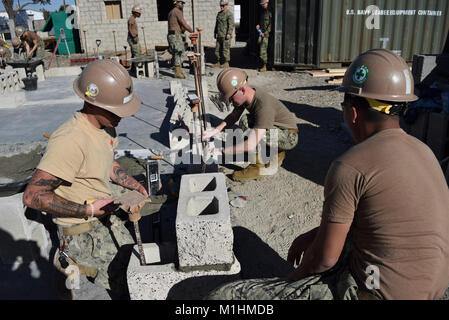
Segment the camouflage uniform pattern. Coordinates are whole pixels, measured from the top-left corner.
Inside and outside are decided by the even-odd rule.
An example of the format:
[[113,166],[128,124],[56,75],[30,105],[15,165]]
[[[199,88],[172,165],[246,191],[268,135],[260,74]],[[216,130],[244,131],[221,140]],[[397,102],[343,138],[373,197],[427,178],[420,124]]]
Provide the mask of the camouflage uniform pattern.
[[[129,258],[129,253],[125,252],[123,246],[130,245],[134,243],[132,236],[124,224],[126,219],[123,220],[115,215],[111,215],[96,222],[92,222],[93,229],[87,232],[71,236],[63,236],[61,227],[58,228],[59,237],[65,239],[65,247],[64,252],[77,264],[97,269],[98,273],[94,280],[94,283],[106,289],[125,294],[129,291],[126,280],[126,271]],[[118,247],[121,249],[119,253]]]
[[11,59],[12,55],[10,49],[2,46],[5,49],[4,60],[9,61]]
[[322,274],[310,276],[296,281],[291,281],[279,278],[241,280],[226,284],[212,291],[206,298],[212,300],[358,300],[358,286],[348,267],[349,261],[350,246],[346,245],[340,260],[334,268]]
[[234,29],[234,17],[231,11],[227,10],[225,12],[221,11],[217,14],[215,28],[214,33],[216,40],[216,44],[215,53],[218,63],[223,59],[225,63],[230,61],[230,55],[231,39],[225,39],[228,34],[232,36]]
[[[269,146],[273,147],[275,145],[272,145],[274,137],[272,136],[277,134],[277,148],[281,151],[287,151],[293,149],[297,144],[299,140],[299,133],[290,132],[286,129],[280,128],[275,126],[275,127],[266,130],[266,134],[261,141],[265,142]],[[240,128],[244,131],[248,130],[249,128],[253,128],[254,119],[246,114],[242,116],[242,117],[239,123]]]
[[264,34],[264,37],[263,37],[259,35],[258,42],[259,46],[259,57],[265,65],[268,61],[268,55],[269,35],[271,31],[271,26],[272,12],[267,9],[265,10],[264,10],[260,18],[260,22],[259,25],[261,29]]
[[39,58],[44,58],[45,56],[45,46],[43,40],[41,39],[38,44],[37,47],[37,48],[34,54],[34,57]]
[[134,43],[132,38],[130,37],[128,37],[127,41],[129,45],[131,51],[132,57],[133,58],[138,57],[142,55],[141,50],[141,46],[139,42],[135,43]]
[[181,66],[182,60],[182,56],[184,52],[185,48],[184,43],[182,36],[179,32],[175,32],[174,34],[169,34],[167,35],[167,39],[169,46],[169,52],[172,53],[174,66]]

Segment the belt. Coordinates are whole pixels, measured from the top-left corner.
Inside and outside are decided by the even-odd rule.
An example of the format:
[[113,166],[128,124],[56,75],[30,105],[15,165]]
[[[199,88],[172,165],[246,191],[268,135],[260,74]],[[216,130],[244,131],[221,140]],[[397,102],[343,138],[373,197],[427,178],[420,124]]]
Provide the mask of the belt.
[[297,129],[288,129],[287,131],[290,133],[299,133],[299,130]]
[[181,32],[180,31],[170,30],[168,32],[169,35],[178,34],[176,33],[181,34]]
[[64,236],[72,236],[88,232],[94,228],[93,222],[89,222],[85,223],[79,224],[69,227],[63,227],[62,230]]

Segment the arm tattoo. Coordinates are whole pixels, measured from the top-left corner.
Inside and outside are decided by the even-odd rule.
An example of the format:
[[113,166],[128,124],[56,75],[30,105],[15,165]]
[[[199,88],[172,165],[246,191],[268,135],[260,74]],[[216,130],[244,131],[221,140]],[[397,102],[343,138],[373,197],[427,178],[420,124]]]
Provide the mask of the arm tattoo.
[[26,189],[23,198],[24,202],[27,206],[37,210],[48,212],[60,216],[67,217],[84,218],[87,213],[87,206],[78,204],[74,202],[65,199],[55,194],[54,190],[65,182],[61,179],[38,169],[33,176]]
[[139,182],[137,181],[131,176],[116,162],[114,162],[113,165],[112,169],[111,180],[115,183],[124,187],[131,190],[134,190],[141,186]]

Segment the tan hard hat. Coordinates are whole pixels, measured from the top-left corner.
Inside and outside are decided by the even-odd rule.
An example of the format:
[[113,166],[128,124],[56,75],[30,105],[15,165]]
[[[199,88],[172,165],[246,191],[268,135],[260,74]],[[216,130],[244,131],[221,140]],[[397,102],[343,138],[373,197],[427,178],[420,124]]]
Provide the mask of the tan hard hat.
[[138,5],[134,5],[131,11],[132,12],[134,12],[142,14],[142,8]]
[[220,5],[228,5],[228,0],[221,0],[220,3]]
[[127,71],[118,63],[112,60],[98,60],[89,63],[83,71],[74,82],[73,87],[76,94],[85,101],[93,105],[111,112],[123,118],[134,114],[141,108],[141,102],[134,92],[132,80]]
[[25,32],[25,30],[23,26],[19,26],[15,28],[15,32],[18,38],[19,37]]
[[6,50],[8,50],[4,47],[0,47],[0,56],[4,56],[6,54]]
[[6,43],[5,42],[0,36],[0,46],[2,46]]
[[12,44],[14,48],[16,48],[20,47],[21,43],[21,40],[18,38],[13,38],[12,40]]
[[265,3],[269,2],[269,0],[260,0],[260,5],[264,4]]
[[217,87],[220,91],[222,100],[229,103],[229,98],[238,90],[247,83],[248,75],[243,70],[236,68],[227,68],[221,71],[217,77]]
[[345,74],[342,86],[339,90],[352,95],[378,100],[396,102],[408,102],[415,101],[419,98],[414,94],[414,82],[412,74],[409,67],[403,58],[391,51],[384,49],[373,49],[362,54],[355,59],[347,70]]

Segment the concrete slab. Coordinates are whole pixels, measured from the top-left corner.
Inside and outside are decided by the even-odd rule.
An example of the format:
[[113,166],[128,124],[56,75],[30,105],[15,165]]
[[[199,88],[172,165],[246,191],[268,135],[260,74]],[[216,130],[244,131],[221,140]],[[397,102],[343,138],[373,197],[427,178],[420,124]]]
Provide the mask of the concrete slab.
[[70,67],[63,67],[51,68],[47,70],[45,70],[45,77],[52,77],[71,76],[76,76],[80,74],[82,70],[80,66],[74,66]]
[[27,101],[25,92],[21,91],[11,92],[13,90],[7,90],[10,92],[6,92],[1,95],[0,100],[0,109],[13,109],[23,107]]

